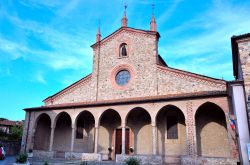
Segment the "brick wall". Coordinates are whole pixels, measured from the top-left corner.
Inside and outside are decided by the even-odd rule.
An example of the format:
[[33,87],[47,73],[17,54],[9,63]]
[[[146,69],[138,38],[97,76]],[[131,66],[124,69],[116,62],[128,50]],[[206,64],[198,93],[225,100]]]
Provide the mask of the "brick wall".
[[[226,82],[219,80],[217,80],[178,70],[157,65],[158,43],[158,39],[156,34],[149,34],[141,32],[122,29],[112,35],[107,40],[101,42],[101,44],[93,47],[93,52],[94,56],[93,61],[93,72],[83,80],[53,97],[49,100],[45,101],[46,105],[78,102],[82,102],[100,100],[106,100],[126,98],[134,97],[151,96],[173,94],[187,93],[194,92],[220,90],[226,90]],[[128,69],[131,75],[131,79],[127,86],[118,86],[115,81],[115,77],[118,71],[124,69]],[[126,43],[128,56],[124,58],[119,57],[119,48],[122,43]]]

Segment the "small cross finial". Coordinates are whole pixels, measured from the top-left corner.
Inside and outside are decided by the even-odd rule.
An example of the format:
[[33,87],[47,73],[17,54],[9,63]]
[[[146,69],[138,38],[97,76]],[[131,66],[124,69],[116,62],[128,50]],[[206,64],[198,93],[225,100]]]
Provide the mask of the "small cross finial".
[[100,19],[98,19],[98,34],[100,34]]
[[126,13],[127,5],[125,1],[124,6],[124,13],[126,16]]
[[152,4],[152,16],[154,16],[154,10],[155,4]]

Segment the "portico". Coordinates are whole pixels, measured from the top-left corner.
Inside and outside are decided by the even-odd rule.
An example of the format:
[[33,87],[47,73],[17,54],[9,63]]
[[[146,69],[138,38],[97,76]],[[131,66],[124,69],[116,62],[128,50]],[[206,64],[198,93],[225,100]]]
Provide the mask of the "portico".
[[89,160],[98,161],[112,160],[118,162],[122,162],[129,157],[137,157],[144,164],[152,163],[157,164],[173,163],[178,164],[192,165],[204,161],[213,164],[234,164],[238,159],[237,145],[235,139],[235,131],[229,126],[228,117],[233,116],[226,81],[192,73],[169,67],[158,53],[158,42],[161,36],[156,30],[156,21],[152,15],[150,30],[143,30],[128,27],[125,13],[122,20],[122,27],[105,38],[101,39],[100,27],[98,30],[95,43],[91,46],[93,50],[93,69],[92,73],[44,100],[44,106],[25,109],[26,113],[25,127],[22,141],[24,145],[22,149],[26,151],[33,150],[35,157],[42,157]]

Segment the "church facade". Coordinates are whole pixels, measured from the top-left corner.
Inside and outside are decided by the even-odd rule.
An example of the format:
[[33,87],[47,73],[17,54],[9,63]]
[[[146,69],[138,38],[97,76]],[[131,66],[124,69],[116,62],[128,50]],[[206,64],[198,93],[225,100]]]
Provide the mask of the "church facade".
[[161,36],[156,30],[156,23],[153,15],[150,24],[150,30],[144,30],[128,27],[126,13],[122,19],[122,26],[117,30],[102,40],[99,29],[96,38],[96,43],[91,46],[93,50],[93,69],[92,73],[57,93],[45,99],[44,106],[25,109],[26,113],[25,125],[22,143],[22,150],[32,151],[35,157],[63,157],[67,159],[77,159],[101,161],[106,160],[113,160],[120,162],[131,156],[141,159],[142,163],[152,162],[156,164],[172,163],[187,164],[211,163],[234,164],[238,161],[237,143],[235,139],[235,130],[231,129],[229,119],[233,114],[228,92],[227,81],[212,78],[169,67],[158,53],[158,42]]

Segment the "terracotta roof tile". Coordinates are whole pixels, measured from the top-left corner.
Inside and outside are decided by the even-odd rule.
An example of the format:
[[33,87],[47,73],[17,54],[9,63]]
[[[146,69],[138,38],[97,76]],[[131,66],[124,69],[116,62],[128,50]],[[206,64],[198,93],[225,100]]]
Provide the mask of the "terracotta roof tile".
[[72,108],[85,107],[98,106],[109,105],[126,104],[130,104],[144,102],[162,101],[173,100],[180,100],[193,98],[197,98],[216,97],[227,96],[227,91],[206,91],[204,92],[187,93],[179,94],[164,95],[156,96],[141,97],[131,98],[120,99],[110,100],[104,100],[89,102],[85,102],[69,103],[59,104],[43,106],[39,107],[27,108],[23,109],[26,111],[35,110],[44,110],[53,109]]
[[21,121],[16,121],[6,120],[2,120],[1,122],[0,120],[0,125],[10,126],[14,126],[18,125],[19,126],[23,124]]

